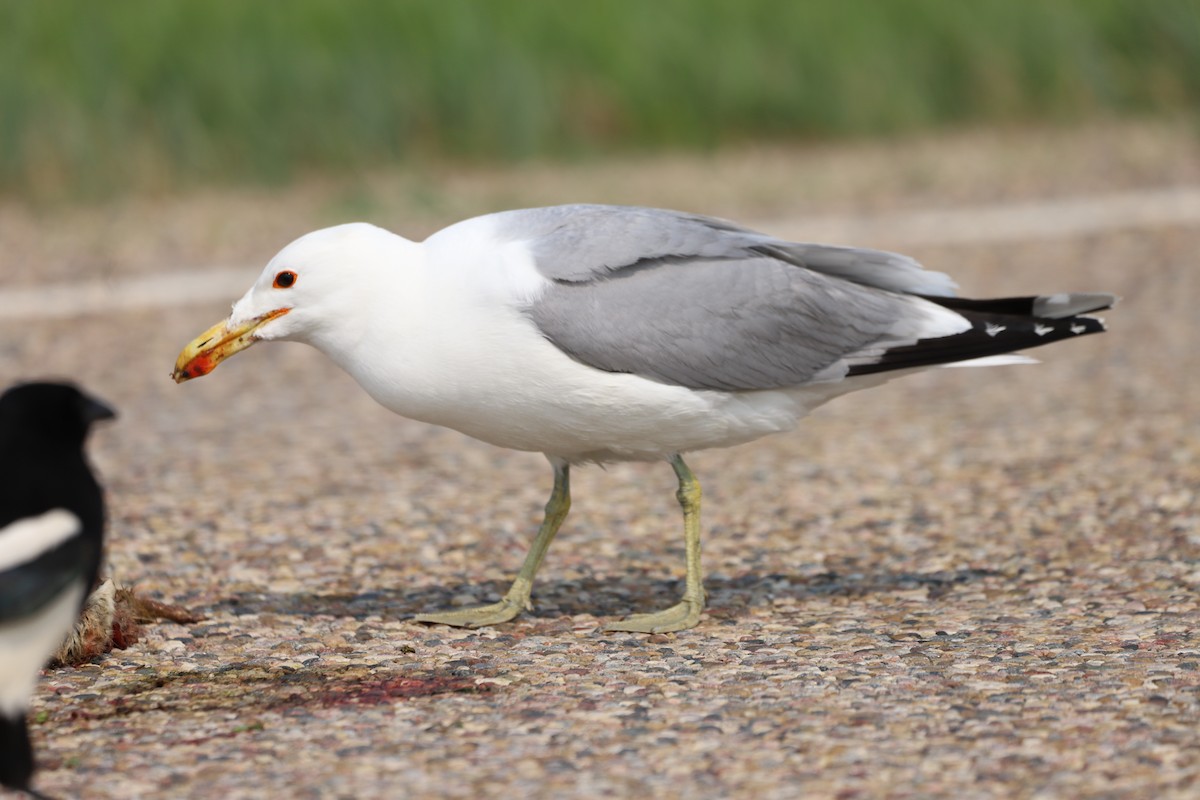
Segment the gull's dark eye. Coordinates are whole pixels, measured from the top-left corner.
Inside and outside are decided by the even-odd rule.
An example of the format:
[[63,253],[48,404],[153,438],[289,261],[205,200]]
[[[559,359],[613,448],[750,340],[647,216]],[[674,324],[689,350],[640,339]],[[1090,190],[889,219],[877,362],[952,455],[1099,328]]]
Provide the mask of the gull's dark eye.
[[292,287],[296,283],[297,276],[295,272],[289,270],[285,270],[276,274],[273,283],[274,288],[284,289]]

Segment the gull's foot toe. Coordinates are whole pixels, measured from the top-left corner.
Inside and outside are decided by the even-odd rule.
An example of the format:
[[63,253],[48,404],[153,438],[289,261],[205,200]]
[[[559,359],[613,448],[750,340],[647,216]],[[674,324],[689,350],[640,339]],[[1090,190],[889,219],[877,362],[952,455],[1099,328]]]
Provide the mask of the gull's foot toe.
[[474,628],[493,625],[509,621],[526,608],[526,604],[515,602],[506,597],[496,603],[487,605],[456,610],[415,615],[412,621],[419,622],[441,624],[459,627]]
[[666,633],[692,628],[698,624],[704,606],[703,601],[684,599],[679,603],[667,609],[657,612],[632,615],[624,619],[604,626],[604,632]]

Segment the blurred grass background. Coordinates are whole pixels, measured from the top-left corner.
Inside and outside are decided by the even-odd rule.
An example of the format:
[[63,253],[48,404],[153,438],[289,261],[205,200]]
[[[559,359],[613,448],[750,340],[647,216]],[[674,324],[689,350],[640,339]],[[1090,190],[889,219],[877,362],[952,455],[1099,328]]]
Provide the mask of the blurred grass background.
[[0,194],[36,197],[104,197],[115,193],[249,182],[281,183],[306,172],[359,171],[422,159],[512,160],[538,156],[569,157],[660,148],[708,148],[756,140],[788,141],[890,135],[948,126],[1078,122],[1109,115],[1192,114],[1200,105],[1200,4],[1195,0],[897,0],[893,2],[762,0],[413,0],[391,3],[326,0],[163,2],[152,0],[21,2],[0,2]]

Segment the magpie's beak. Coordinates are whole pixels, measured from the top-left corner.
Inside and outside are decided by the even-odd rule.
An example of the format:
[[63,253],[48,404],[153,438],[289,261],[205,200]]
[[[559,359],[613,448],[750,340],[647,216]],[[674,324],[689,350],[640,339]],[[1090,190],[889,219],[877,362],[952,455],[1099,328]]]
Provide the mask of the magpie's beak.
[[95,398],[84,394],[83,411],[83,415],[88,424],[106,420],[116,419],[117,415],[116,411],[106,404]]

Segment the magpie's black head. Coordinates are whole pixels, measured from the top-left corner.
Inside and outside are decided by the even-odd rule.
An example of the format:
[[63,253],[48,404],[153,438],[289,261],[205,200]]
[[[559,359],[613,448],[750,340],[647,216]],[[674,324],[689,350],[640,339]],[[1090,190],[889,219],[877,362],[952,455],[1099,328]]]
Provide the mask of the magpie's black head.
[[75,446],[82,445],[92,424],[97,421],[114,418],[116,413],[105,404],[68,383],[32,382],[16,385],[0,395],[0,442],[9,442],[20,439]]

